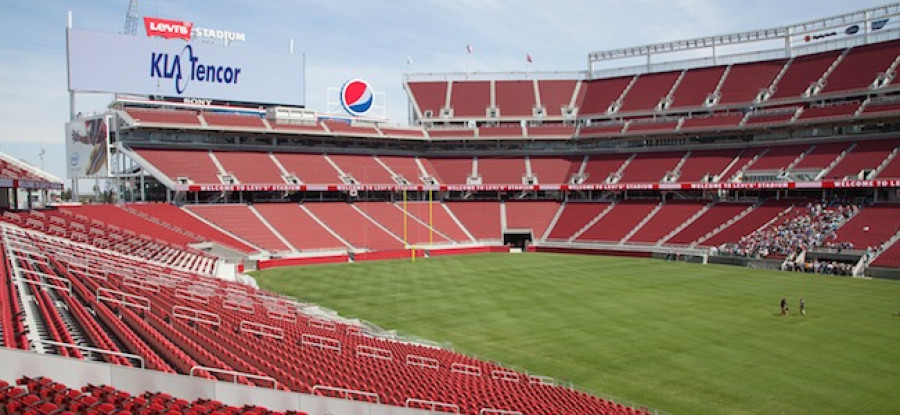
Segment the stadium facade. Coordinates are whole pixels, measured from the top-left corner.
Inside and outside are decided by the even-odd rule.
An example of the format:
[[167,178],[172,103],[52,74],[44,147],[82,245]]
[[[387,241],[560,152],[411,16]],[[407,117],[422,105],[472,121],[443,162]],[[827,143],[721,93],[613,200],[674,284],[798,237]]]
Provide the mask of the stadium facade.
[[[376,94],[364,82],[350,81],[340,92],[347,114],[323,114],[304,107],[302,57],[193,42],[191,24],[147,17],[145,38],[68,29],[70,92],[113,92],[117,97],[106,110],[67,123],[67,162],[74,188],[84,179],[110,180],[121,203],[6,212],[3,216],[5,276],[1,287],[4,347],[35,352],[0,351],[18,364],[0,371],[6,380],[38,371],[66,384],[103,383],[131,392],[163,390],[240,406],[249,400],[272,409],[324,413],[410,414],[437,411],[473,414],[653,412],[578,392],[555,381],[398,338],[361,323],[342,319],[315,307],[256,290],[240,272],[246,268],[497,251],[510,249],[655,257],[841,274],[897,277],[900,266],[900,159],[900,88],[894,83],[900,59],[900,3],[789,26],[590,53],[582,73],[406,74],[402,80],[410,98],[410,126],[397,126],[365,114]],[[59,187],[59,179],[28,180],[30,175],[8,168],[10,186]],[[18,394],[22,407],[70,405],[65,399],[24,402]],[[39,395],[49,386],[24,380],[28,392]],[[42,357],[47,354],[101,361],[112,365]],[[709,51],[709,57],[681,59],[698,51]],[[73,368],[63,374],[48,368],[56,364]],[[173,374],[235,382],[207,382]],[[174,399],[155,403],[171,410]]]

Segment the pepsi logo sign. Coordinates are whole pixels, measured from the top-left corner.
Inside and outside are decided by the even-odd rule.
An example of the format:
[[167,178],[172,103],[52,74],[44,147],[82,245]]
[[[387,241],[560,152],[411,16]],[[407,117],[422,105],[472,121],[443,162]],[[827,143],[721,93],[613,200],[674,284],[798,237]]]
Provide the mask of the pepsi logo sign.
[[340,101],[343,108],[349,113],[356,116],[363,115],[371,109],[373,102],[373,93],[369,84],[363,80],[357,79],[353,79],[346,82],[342,87],[340,93]]

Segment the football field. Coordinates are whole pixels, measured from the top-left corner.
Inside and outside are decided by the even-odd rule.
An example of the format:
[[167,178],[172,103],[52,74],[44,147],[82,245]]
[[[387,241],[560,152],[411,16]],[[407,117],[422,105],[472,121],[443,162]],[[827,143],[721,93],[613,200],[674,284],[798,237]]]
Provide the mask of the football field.
[[[660,260],[531,253],[527,254],[489,254],[400,261],[384,261],[274,269],[254,274],[261,287],[334,309],[346,317],[359,317],[385,328],[452,345],[458,351],[572,383],[586,391],[651,407],[670,413],[897,413],[900,401],[900,282],[753,270],[735,267],[666,262]],[[791,316],[779,316],[780,298],[787,298]],[[809,316],[798,316],[798,300],[805,298]]]

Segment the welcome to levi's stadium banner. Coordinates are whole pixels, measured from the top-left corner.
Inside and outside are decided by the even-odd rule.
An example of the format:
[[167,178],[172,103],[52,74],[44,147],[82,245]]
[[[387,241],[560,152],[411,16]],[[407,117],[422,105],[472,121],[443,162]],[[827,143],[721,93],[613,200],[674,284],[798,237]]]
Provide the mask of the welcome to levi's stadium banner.
[[529,191],[552,190],[556,191],[595,190],[607,191],[652,190],[694,191],[711,190],[735,190],[739,189],[756,190],[779,189],[815,189],[838,188],[900,188],[900,180],[894,179],[875,180],[833,180],[798,182],[706,183],[644,183],[565,185],[391,185],[355,185],[309,184],[290,185],[284,184],[259,185],[229,184],[201,184],[179,185],[174,188],[178,191],[340,191],[398,191],[402,190],[413,191]]

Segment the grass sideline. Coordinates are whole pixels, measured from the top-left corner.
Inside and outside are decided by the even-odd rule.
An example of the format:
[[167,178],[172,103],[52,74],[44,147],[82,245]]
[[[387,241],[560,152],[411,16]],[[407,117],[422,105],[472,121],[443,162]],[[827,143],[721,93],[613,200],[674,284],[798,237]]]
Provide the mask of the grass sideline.
[[[891,413],[900,408],[900,282],[856,279],[627,258],[530,253],[517,255],[495,254],[443,257],[416,261],[383,261],[273,269],[254,273],[261,287],[329,307],[348,317],[360,317],[379,326],[454,345],[459,351],[561,379],[571,379],[576,385],[604,396],[614,396],[672,413]],[[792,316],[778,316],[778,301],[786,296]],[[797,316],[798,298],[806,298],[808,317]]]

